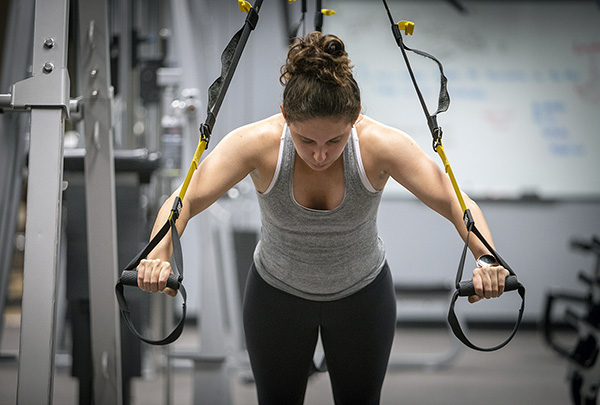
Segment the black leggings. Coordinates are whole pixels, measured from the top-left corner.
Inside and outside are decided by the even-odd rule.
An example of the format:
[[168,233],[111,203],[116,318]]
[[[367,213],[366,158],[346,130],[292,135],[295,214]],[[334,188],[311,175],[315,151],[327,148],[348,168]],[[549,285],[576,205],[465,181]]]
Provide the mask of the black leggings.
[[379,404],[381,391],[387,367],[395,330],[396,316],[396,299],[390,270],[386,264],[374,281],[361,290],[348,297],[339,300],[322,302],[303,299],[284,292],[269,285],[260,277],[253,264],[248,277],[244,301],[243,316],[247,347],[256,384],[259,403],[263,405],[290,405],[303,403],[318,336],[320,331],[335,402],[339,405],[362,404]]

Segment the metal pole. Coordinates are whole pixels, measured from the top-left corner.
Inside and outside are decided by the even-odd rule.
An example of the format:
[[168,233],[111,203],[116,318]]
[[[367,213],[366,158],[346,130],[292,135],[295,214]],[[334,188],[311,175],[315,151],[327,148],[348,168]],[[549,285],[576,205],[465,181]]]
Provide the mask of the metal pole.
[[139,146],[137,140],[133,138],[133,124],[134,116],[133,112],[135,105],[132,88],[133,84],[132,47],[133,13],[132,1],[119,1],[115,3],[115,10],[118,14],[116,17],[116,22],[119,28],[118,36],[119,46],[118,79],[118,91],[121,102],[125,106],[121,110],[121,131],[117,134],[117,147],[123,149],[133,149]]
[[17,397],[18,404],[36,404],[51,403],[52,398],[55,348],[54,331],[56,326],[57,266],[59,254],[62,195],[62,153],[65,115],[61,109],[32,109],[31,114],[31,137],[27,203],[26,234],[22,310]]
[[122,403],[121,348],[119,314],[117,302],[114,298],[114,288],[118,274],[116,218],[115,183],[111,109],[112,93],[110,86],[109,41],[107,1],[81,0],[79,6],[80,44],[80,71],[86,152],[85,157],[85,169],[89,287],[93,369],[94,380],[93,387],[95,404],[117,405]]
[[[36,2],[33,54],[33,77],[24,81],[35,86],[13,86],[13,98],[39,98],[42,105],[31,103],[31,139],[30,144],[24,275],[17,398],[17,404],[48,404],[52,402],[55,345],[57,275],[60,239],[62,199],[62,175],[64,123],[67,113],[68,99],[65,107],[64,88],[68,89],[68,77],[66,73],[68,20],[68,0],[45,0]],[[50,83],[50,88],[58,90],[44,95],[46,83]],[[59,87],[51,86],[55,81]]]
[[[2,176],[0,183],[0,319],[3,319],[8,291],[8,285],[11,268],[14,246],[14,240],[17,223],[18,211],[21,204],[21,194],[23,178],[22,171],[25,164],[25,129],[28,124],[28,117],[18,114],[7,114],[0,114],[0,172]],[[6,35],[1,53],[0,73],[0,89],[5,90],[12,84],[25,77],[32,53],[34,4],[32,0],[18,2],[20,7],[16,7],[16,0],[11,3],[6,21]],[[7,107],[11,102],[11,95],[0,95],[0,106]],[[4,323],[0,320],[0,345],[3,334]],[[0,358],[5,356],[0,353]]]

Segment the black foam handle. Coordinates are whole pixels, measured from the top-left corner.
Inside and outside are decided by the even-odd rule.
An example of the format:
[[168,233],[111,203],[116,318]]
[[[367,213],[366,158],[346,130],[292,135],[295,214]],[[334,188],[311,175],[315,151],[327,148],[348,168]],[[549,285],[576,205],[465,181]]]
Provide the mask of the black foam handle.
[[[463,281],[459,283],[458,288],[458,294],[462,297],[476,295],[474,286],[471,280],[467,281]],[[505,280],[505,291],[513,291],[518,289],[519,285],[518,278],[514,275],[508,275]]]
[[[138,286],[137,278],[137,274],[138,274],[137,270],[124,270],[121,274],[120,278],[120,282],[124,285],[131,286]],[[176,275],[170,273],[167,283],[167,287],[175,290],[179,290],[181,284]]]

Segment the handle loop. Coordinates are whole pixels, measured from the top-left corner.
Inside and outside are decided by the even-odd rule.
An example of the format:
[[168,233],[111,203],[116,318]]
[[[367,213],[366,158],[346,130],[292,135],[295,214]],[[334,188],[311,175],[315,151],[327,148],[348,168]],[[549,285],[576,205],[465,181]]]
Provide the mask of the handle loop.
[[[515,273],[499,254],[493,249],[477,229],[473,221],[468,208],[465,215],[468,232],[462,252],[457,272],[456,281],[455,285],[456,289],[451,300],[448,313],[448,322],[455,336],[464,344],[468,347],[478,351],[489,352],[497,350],[507,345],[514,337],[521,323],[524,311],[525,299],[525,287],[519,282]],[[521,300],[521,304],[515,324],[511,333],[505,341],[493,347],[486,348],[475,345],[466,336],[455,313],[455,304],[459,297],[467,297],[475,294],[475,290],[472,281],[461,281],[466,259],[469,239],[471,232],[477,236],[488,249],[496,259],[498,263],[508,270],[510,274],[505,278],[505,292],[517,290]]]
[[[182,252],[179,235],[175,223],[179,214],[175,215],[173,210],[172,215],[149,243],[126,267],[122,273],[115,287],[115,291],[121,313],[128,327],[133,334],[141,340],[149,344],[156,345],[164,345],[169,344],[178,339],[183,330],[186,314],[186,309],[187,293],[182,283],[183,279],[183,261]],[[172,332],[166,337],[162,339],[152,339],[144,337],[139,333],[132,320],[129,308],[124,293],[124,285],[137,287],[137,267],[143,258],[147,256],[161,240],[162,240],[170,230],[172,235],[173,256],[175,267],[175,274],[171,274],[168,279],[167,286],[173,289],[178,290],[183,299],[181,318]],[[179,197],[177,197],[174,206],[180,207]]]

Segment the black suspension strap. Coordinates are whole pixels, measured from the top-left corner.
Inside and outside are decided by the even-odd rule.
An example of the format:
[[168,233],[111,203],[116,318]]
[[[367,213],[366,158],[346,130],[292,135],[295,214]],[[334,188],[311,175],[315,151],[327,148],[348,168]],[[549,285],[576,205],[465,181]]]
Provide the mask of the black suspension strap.
[[[316,0],[314,23],[314,31],[322,32],[322,28],[323,24],[324,16],[330,16],[336,14],[334,10],[322,8],[322,0]],[[305,16],[307,11],[307,0],[301,0],[301,18],[295,23],[291,26],[288,33],[291,42],[298,34],[299,29],[301,26],[305,29],[306,20]],[[290,3],[297,0],[289,0]]]
[[[182,334],[186,313],[186,306],[187,294],[183,284],[183,258],[179,235],[176,226],[176,221],[180,214],[183,200],[193,174],[197,168],[202,154],[206,149],[210,140],[210,136],[219,111],[251,31],[255,30],[258,20],[258,13],[264,0],[257,0],[254,6],[244,0],[238,0],[240,10],[247,13],[244,25],[232,38],[221,55],[221,61],[222,65],[221,74],[208,89],[207,119],[200,127],[200,139],[189,169],[179,193],[175,200],[168,219],[159,231],[144,248],[124,269],[115,287],[115,291],[121,312],[127,325],[133,334],[144,342],[155,345],[165,345],[173,342]],[[124,294],[124,286],[137,286],[137,266],[158,244],[169,232],[171,231],[173,254],[174,273],[169,276],[167,287],[180,291],[183,301],[181,318],[174,329],[166,338],[154,340],[144,337],[137,330],[131,319],[130,312]]]
[[[290,27],[288,34],[290,42],[296,37],[298,36],[298,32],[300,27],[305,25],[305,17],[307,10],[307,0],[301,0],[301,16],[299,20]],[[290,0],[290,2],[293,1],[297,1],[295,0]]]
[[337,14],[334,10],[322,8],[322,0],[316,0],[316,6],[314,23],[315,27],[315,31],[322,32],[322,28],[323,24],[324,16],[329,16]]
[[[447,79],[444,74],[443,67],[440,61],[428,53],[410,48],[405,45],[402,38],[402,31],[412,35],[414,28],[414,23],[407,21],[402,21],[396,24],[392,16],[386,0],[382,0],[391,24],[393,34],[397,44],[401,51],[412,82],[425,115],[433,140],[433,149],[440,156],[446,172],[450,179],[463,213],[463,220],[467,229],[467,233],[456,276],[456,290],[451,300],[448,316],[448,321],[456,337],[464,344],[470,348],[481,351],[494,351],[500,349],[510,342],[515,335],[520,325],[524,311],[525,297],[525,288],[518,280],[515,273],[508,264],[487,241],[476,227],[471,212],[466,206],[461,192],[444,150],[442,142],[442,130],[437,121],[437,114],[447,111],[450,101],[447,89]],[[459,297],[467,297],[476,294],[472,281],[462,281],[463,272],[471,233],[476,236],[496,259],[498,263],[510,272],[505,281],[505,291],[517,291],[521,298],[521,305],[514,328],[508,338],[503,342],[493,347],[487,348],[480,347],[472,343],[464,333],[455,312],[455,304]],[[438,66],[440,73],[440,90],[438,98],[438,108],[434,114],[430,114],[423,96],[418,85],[406,51],[409,51],[434,61]]]

